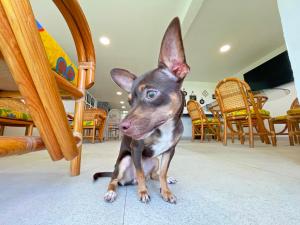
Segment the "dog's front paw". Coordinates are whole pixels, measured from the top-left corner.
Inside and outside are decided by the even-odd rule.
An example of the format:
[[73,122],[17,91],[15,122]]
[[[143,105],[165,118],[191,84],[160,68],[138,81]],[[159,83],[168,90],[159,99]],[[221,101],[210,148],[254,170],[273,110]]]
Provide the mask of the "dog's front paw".
[[116,197],[117,197],[117,193],[114,191],[111,190],[109,191],[104,195],[104,199],[106,202],[110,202],[110,203],[114,201],[115,201]]
[[173,195],[171,191],[167,190],[161,190],[161,195],[163,199],[167,202],[174,204],[176,204],[177,199],[175,195]]
[[177,180],[173,177],[167,177],[167,183],[169,184],[173,184],[177,183]]
[[144,191],[140,191],[138,192],[140,201],[144,203],[146,203],[150,202],[150,195],[149,195],[147,190],[142,190]]

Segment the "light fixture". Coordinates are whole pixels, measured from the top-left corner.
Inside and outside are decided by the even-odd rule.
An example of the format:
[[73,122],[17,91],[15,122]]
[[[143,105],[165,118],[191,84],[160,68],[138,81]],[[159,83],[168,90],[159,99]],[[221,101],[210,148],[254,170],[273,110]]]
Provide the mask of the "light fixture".
[[128,111],[124,110],[123,113],[124,114],[128,114]]
[[122,105],[122,109],[125,109],[127,107],[123,106]]
[[122,92],[118,91],[115,93],[118,95],[122,95]]
[[120,104],[124,104],[124,101],[120,101]]
[[231,48],[232,47],[228,44],[225,45],[224,45],[220,48],[220,52],[223,53],[224,53],[230,50]]
[[101,36],[99,39],[99,40],[101,44],[106,46],[110,44],[110,39],[109,38],[105,36]]

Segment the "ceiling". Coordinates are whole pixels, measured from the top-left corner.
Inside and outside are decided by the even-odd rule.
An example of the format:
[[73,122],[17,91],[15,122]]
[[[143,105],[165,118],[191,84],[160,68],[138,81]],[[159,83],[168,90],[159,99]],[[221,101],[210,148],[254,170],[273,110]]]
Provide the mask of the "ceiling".
[[[117,96],[116,91],[121,90],[111,81],[109,72],[113,67],[125,68],[138,75],[150,70],[156,66],[161,39],[168,24],[174,16],[180,16],[187,60],[192,70],[187,80],[213,82],[228,76],[233,75],[280,46],[284,45],[284,40],[276,0],[225,0],[154,0],[150,1],[130,0],[119,0],[101,1],[79,0],[89,23],[93,37],[97,57],[96,72],[96,81],[94,86],[90,91],[98,100],[110,102],[113,107],[121,108],[120,100],[127,100],[127,95]],[[59,12],[51,1],[30,0],[36,17],[40,21],[71,57],[75,62],[76,58],[75,47],[70,33],[62,17]],[[104,46],[99,43],[99,38],[102,34],[108,36],[112,43],[108,46]],[[221,45],[229,43],[233,48],[225,54],[218,53]]]

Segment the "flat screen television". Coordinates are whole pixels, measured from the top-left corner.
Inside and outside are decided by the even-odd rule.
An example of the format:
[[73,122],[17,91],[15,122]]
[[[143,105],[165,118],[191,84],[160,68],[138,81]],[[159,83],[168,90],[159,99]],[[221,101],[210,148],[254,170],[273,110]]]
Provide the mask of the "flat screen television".
[[268,89],[276,87],[290,82],[294,80],[293,73],[289,59],[287,50],[264,63],[248,72],[244,74],[244,79],[250,86],[251,90],[256,91],[264,89]]

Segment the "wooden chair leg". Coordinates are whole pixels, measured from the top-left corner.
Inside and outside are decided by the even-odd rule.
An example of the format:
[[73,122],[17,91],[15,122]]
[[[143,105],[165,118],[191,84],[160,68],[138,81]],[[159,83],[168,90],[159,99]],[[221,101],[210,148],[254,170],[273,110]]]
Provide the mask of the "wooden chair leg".
[[216,132],[217,137],[217,141],[221,141],[221,130],[220,132],[221,128],[220,125],[217,125]]
[[98,136],[99,142],[102,142],[102,138],[103,140],[101,133],[101,127],[99,127],[98,130]]
[[91,129],[92,135],[92,143],[94,144],[95,143],[95,139],[96,131],[95,126]]
[[241,139],[241,143],[244,144],[245,142],[245,135],[243,125],[240,126],[240,131],[241,135],[240,133]]
[[294,139],[294,143],[297,144],[299,144],[299,137],[300,139],[299,132],[300,130],[298,121],[295,121],[293,124]]
[[233,144],[234,142],[234,132],[230,131],[231,141]]
[[272,143],[273,146],[277,146],[277,142],[275,130],[274,124],[272,120],[273,119],[269,119],[268,121],[269,123],[269,127],[271,135],[271,139]]
[[201,140],[202,144],[204,140],[204,126],[205,125],[201,124]]
[[238,130],[238,134],[239,138],[241,144],[244,144],[244,136],[243,127],[241,123],[242,122],[238,122],[237,126]]
[[293,126],[291,121],[289,119],[287,123],[288,123],[288,132],[290,144],[290,146],[294,146],[294,139]]
[[0,136],[3,136],[4,132],[5,126],[1,125],[0,126]]
[[265,139],[264,141],[264,137],[260,134],[260,131],[257,125],[254,126],[254,127],[256,131],[259,135],[261,142],[264,143]]
[[192,124],[192,141],[194,141],[195,137],[195,126],[196,125]]
[[32,136],[34,125],[32,124],[28,126],[26,126],[25,136]]
[[[84,98],[80,98],[82,99],[77,100],[75,104],[74,126],[74,133],[77,135],[81,135],[83,142],[83,123],[82,125],[83,120],[84,102]],[[73,176],[78,176],[80,173],[81,161],[82,143],[82,141],[78,146],[79,153],[78,156],[73,159],[70,164],[70,175]]]
[[299,124],[297,121],[295,124],[295,128],[296,134],[294,135],[296,135],[295,139],[295,143],[298,144],[300,144],[300,136],[299,132],[300,134],[300,129]]
[[224,128],[223,139],[223,143],[226,147],[227,143],[227,120],[228,119],[224,118]]
[[248,120],[249,126],[249,146],[250,148],[254,148],[254,142],[253,127],[252,120],[250,116],[249,116]]

